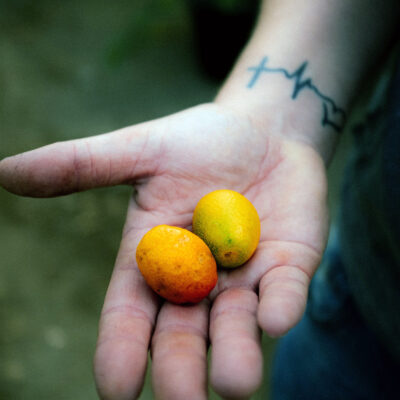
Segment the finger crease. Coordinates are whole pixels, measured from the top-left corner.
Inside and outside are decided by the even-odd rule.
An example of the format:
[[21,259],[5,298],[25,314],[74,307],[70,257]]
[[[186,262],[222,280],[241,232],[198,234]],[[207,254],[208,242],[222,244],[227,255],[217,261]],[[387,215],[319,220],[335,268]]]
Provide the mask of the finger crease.
[[307,281],[311,281],[312,277],[311,273],[309,272],[305,269],[302,266],[298,265],[277,264],[269,268],[264,277],[267,277],[270,272],[277,269],[286,267],[294,269],[303,273],[307,279]]
[[127,342],[130,344],[135,343],[145,348],[148,348],[149,344],[148,340],[142,339],[137,335],[133,333],[129,333],[131,334],[111,334],[103,337],[99,337],[99,339],[97,343],[97,349],[98,349],[105,344],[109,342]]
[[176,324],[173,324],[167,325],[161,328],[157,328],[155,335],[156,336],[162,334],[187,334],[191,336],[195,336],[205,340],[207,340],[207,333],[203,330],[194,326],[190,326],[183,324],[178,324],[180,323]]
[[117,305],[104,309],[101,315],[102,318],[111,314],[124,314],[128,317],[132,317],[146,321],[150,324],[151,327],[153,327],[155,322],[154,318],[151,318],[148,313],[147,313],[138,307],[130,305]]
[[260,285],[260,291],[262,292],[272,285],[275,284],[279,283],[284,284],[281,286],[287,286],[294,283],[298,283],[299,284],[303,287],[308,287],[309,281],[308,277],[306,282],[300,278],[292,277],[293,276],[279,277],[280,276],[274,277],[270,277],[266,276],[266,283],[262,282]]
[[230,307],[225,309],[214,311],[212,313],[212,320],[215,320],[219,317],[225,315],[233,315],[231,314],[237,315],[239,311],[240,312],[242,313],[249,314],[252,316],[256,317],[256,309],[250,309],[245,307],[237,306],[231,307],[233,306]]

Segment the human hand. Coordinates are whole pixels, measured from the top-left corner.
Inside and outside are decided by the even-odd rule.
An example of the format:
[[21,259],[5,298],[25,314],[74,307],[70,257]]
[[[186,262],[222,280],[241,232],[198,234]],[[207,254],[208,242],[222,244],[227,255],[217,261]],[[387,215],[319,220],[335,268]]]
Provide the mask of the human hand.
[[[256,390],[262,380],[262,357],[259,326],[271,336],[281,336],[300,319],[304,310],[309,282],[321,258],[327,237],[328,215],[327,211],[325,169],[321,158],[311,147],[276,136],[255,126],[250,119],[215,104],[205,104],[168,117],[126,128],[106,135],[54,144],[0,161],[0,184],[8,190],[21,195],[47,197],[75,192],[101,186],[132,184],[135,189],[129,207],[120,248],[102,312],[95,361],[95,377],[100,396],[105,399],[132,399],[138,397],[143,383],[149,346],[152,354],[152,373],[155,396],[164,399],[207,399],[207,346],[211,342],[211,384],[221,396],[229,398],[245,398]],[[192,214],[197,201],[209,191],[226,188],[243,193],[256,207],[261,219],[261,239],[256,253],[244,266],[230,271],[220,270],[218,284],[207,300],[192,306],[178,306],[160,300],[145,283],[137,268],[134,251],[143,234],[155,225],[166,224],[190,228]]]

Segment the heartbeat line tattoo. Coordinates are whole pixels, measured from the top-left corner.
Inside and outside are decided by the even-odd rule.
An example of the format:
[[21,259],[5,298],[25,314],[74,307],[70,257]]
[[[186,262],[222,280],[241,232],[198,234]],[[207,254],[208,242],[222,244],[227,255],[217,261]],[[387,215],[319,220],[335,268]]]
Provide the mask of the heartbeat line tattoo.
[[298,67],[295,71],[291,73],[287,70],[283,68],[273,68],[267,67],[268,57],[264,57],[258,66],[253,66],[247,69],[250,71],[255,71],[247,86],[250,89],[254,87],[262,73],[276,73],[284,75],[288,80],[292,80],[294,83],[293,91],[291,97],[294,101],[303,90],[310,90],[321,100],[322,110],[322,117],[321,122],[322,126],[330,126],[338,132],[343,129],[346,119],[346,114],[344,110],[336,105],[333,99],[323,94],[314,84],[310,78],[304,78],[303,76],[309,62],[305,62]]

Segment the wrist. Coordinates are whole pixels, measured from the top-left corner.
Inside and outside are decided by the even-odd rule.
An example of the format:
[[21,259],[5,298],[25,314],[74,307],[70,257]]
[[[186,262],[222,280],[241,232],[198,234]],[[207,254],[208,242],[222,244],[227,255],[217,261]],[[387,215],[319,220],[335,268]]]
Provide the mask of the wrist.
[[301,142],[314,148],[328,164],[337,141],[346,119],[346,114],[343,108],[318,85],[311,77],[311,72],[307,71],[307,64],[300,64],[297,68],[289,69],[279,66],[275,67],[266,57],[260,57],[257,62],[247,64],[239,63],[215,99],[216,103],[232,109],[235,113],[244,115],[251,120],[257,129],[267,134]]
[[326,1],[317,2],[309,0],[294,4],[289,0],[264,0],[262,4],[259,19],[252,37],[217,97],[216,102],[248,116],[264,132],[303,142],[313,147],[327,163],[332,155],[338,138],[344,126],[347,112],[356,98],[361,86],[371,71],[380,63],[393,42],[399,8],[397,0],[381,2],[376,0]]

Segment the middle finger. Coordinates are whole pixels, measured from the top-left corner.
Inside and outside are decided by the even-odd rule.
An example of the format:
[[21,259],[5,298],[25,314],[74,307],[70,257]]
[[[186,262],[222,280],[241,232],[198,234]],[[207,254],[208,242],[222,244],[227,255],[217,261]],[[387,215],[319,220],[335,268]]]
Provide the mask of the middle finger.
[[187,400],[185,399],[202,400],[207,399],[207,357],[209,300],[205,300],[195,305],[180,306],[165,302],[158,316],[156,328],[152,341],[152,374],[153,388],[157,399]]

